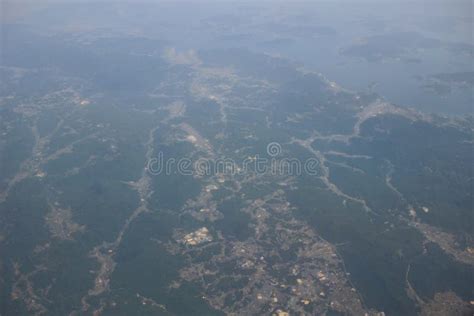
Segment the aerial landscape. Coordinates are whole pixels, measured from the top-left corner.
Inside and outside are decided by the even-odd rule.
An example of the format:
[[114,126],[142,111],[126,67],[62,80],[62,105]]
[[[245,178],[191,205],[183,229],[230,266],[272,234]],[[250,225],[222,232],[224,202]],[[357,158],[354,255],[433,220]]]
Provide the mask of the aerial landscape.
[[20,1],[1,1],[0,5],[0,315],[374,315],[474,315],[474,119],[472,114],[474,73],[472,1],[389,1],[230,2]]

